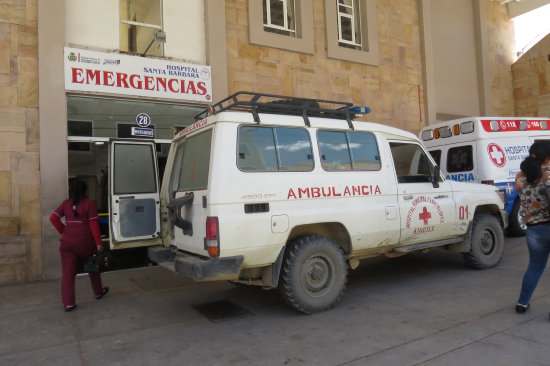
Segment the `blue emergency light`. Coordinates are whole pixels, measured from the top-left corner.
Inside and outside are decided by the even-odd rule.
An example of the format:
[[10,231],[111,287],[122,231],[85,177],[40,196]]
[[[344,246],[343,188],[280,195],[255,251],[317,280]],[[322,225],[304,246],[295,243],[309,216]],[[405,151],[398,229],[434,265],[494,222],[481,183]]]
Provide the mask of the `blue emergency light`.
[[357,106],[350,108],[350,111],[356,114],[367,114],[371,111],[369,107],[363,106]]

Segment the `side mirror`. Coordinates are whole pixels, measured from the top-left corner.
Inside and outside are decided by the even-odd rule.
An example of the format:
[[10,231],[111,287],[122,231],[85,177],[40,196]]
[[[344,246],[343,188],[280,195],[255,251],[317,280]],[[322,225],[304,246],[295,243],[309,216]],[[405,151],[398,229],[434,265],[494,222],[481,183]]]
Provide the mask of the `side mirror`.
[[440,171],[440,167],[439,165],[435,165],[433,171],[432,183],[434,188],[439,188],[439,183],[441,180]]

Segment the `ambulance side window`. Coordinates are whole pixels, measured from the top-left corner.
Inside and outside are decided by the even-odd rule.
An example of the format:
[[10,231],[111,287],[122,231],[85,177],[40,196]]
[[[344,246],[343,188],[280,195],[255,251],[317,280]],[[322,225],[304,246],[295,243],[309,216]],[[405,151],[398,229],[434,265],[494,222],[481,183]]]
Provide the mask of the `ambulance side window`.
[[437,165],[440,165],[441,163],[441,159],[442,151],[440,150],[433,150],[429,151],[430,154],[435,161]]
[[449,148],[447,155],[447,172],[452,173],[469,171],[473,170],[473,154],[471,145],[464,145],[464,146]]
[[431,182],[431,174],[432,168],[430,160],[423,150],[419,145],[411,143],[396,143],[390,143],[390,146],[399,184],[400,183],[418,183]]

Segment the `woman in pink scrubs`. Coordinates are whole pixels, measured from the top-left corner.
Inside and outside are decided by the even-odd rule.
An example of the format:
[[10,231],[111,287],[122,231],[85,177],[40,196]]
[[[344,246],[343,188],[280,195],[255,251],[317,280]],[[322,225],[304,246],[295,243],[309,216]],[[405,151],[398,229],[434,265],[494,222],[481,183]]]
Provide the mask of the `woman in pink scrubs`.
[[[102,245],[99,227],[97,210],[95,202],[86,198],[87,186],[84,181],[74,180],[70,190],[70,199],[64,201],[50,216],[50,221],[61,235],[60,248],[62,271],[62,301],[66,312],[76,309],[75,294],[75,279],[79,265],[85,262],[89,256],[98,251],[102,251]],[[92,287],[96,299],[101,299],[108,291],[109,287],[102,287],[101,277],[99,273],[89,273]],[[65,225],[59,220],[65,216]]]

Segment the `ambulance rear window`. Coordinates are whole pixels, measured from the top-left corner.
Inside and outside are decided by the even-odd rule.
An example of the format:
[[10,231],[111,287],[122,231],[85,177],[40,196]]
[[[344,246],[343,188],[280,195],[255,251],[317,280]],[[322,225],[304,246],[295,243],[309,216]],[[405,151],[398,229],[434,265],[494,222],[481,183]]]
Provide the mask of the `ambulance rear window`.
[[187,139],[178,148],[175,159],[175,165],[180,162],[178,183],[176,189],[180,191],[199,189],[206,189],[208,181],[210,153],[211,147],[212,131],[211,129]]
[[447,155],[447,172],[452,173],[469,171],[473,170],[473,160],[472,145],[463,145],[465,146],[454,147],[449,149]]

